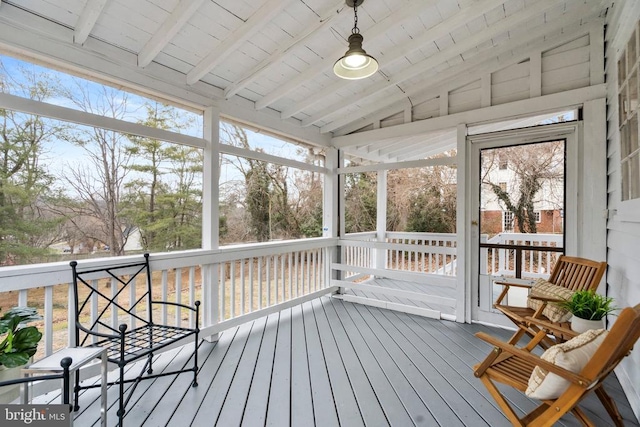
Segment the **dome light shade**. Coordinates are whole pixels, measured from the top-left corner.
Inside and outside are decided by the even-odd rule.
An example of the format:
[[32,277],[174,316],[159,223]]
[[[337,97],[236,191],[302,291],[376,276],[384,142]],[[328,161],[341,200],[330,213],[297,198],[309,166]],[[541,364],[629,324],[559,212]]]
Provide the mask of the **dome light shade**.
[[340,78],[352,80],[360,79],[368,77],[375,73],[378,69],[378,63],[376,59],[366,53],[362,46],[363,37],[358,33],[353,33],[348,37],[349,44],[349,48],[345,55],[338,60],[334,65],[333,69],[335,74]]

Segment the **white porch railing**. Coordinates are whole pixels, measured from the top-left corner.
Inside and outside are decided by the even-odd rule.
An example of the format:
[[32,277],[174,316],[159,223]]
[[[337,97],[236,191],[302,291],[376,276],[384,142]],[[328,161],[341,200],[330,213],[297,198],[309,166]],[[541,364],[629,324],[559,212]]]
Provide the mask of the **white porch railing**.
[[[348,234],[341,242],[341,263],[358,267],[362,267],[419,272],[450,276],[456,276],[456,234],[450,233],[421,233],[399,232],[387,232],[384,242],[377,242],[376,232]],[[377,257],[378,251],[384,251],[382,258]],[[379,260],[383,260],[384,266]]]
[[[563,234],[551,234],[501,233],[489,239],[484,234],[481,239],[482,243],[548,247],[558,248],[563,246]],[[516,254],[513,249],[481,248],[481,268],[485,269],[482,274],[511,277],[515,276]],[[558,257],[561,252],[538,250],[522,250],[522,269],[521,274],[523,278],[543,278],[549,275]]]
[[[318,296],[330,292],[329,265],[338,240],[329,238],[318,238],[295,241],[272,242],[259,244],[230,246],[215,250],[195,250],[169,253],[151,254],[150,263],[153,273],[154,297],[167,301],[190,304],[197,300],[201,300],[202,336],[212,335],[227,328]],[[74,345],[73,326],[69,319],[73,319],[74,311],[71,269],[67,262],[5,267],[0,268],[0,300],[5,310],[15,305],[36,306],[43,317],[40,328],[44,336],[36,360],[68,345]],[[104,258],[78,261],[80,266],[98,268],[139,259],[140,255],[115,258]],[[194,324],[194,317],[178,310],[174,312],[156,312],[166,324]],[[124,302],[135,300],[135,289],[130,295],[119,296]],[[117,326],[119,316],[115,312],[111,317],[113,327]]]

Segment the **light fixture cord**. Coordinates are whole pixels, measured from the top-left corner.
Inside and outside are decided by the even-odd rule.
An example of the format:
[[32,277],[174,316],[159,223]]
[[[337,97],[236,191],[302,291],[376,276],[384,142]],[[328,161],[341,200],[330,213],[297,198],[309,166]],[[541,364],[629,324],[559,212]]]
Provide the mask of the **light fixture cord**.
[[357,1],[358,0],[354,1],[354,26],[352,30],[352,34],[359,34],[360,31],[359,30],[357,26],[358,21],[357,10]]

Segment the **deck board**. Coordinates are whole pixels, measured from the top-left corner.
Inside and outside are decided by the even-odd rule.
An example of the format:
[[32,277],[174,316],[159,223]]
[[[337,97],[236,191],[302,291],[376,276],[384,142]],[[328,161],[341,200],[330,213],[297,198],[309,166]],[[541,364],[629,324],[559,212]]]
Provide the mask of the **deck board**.
[[[223,332],[216,343],[203,341],[198,350],[201,367],[198,387],[191,387],[192,376],[188,373],[143,381],[136,392],[125,417],[125,426],[266,426],[430,426],[506,426],[510,425],[480,381],[473,376],[472,367],[488,354],[492,347],[475,337],[474,333],[482,331],[507,340],[512,331],[432,319],[343,301],[335,298],[323,297]],[[76,425],[89,426],[99,424],[98,390],[86,390],[81,397],[82,411],[76,415]],[[614,375],[605,382],[606,389],[615,398],[627,426],[640,426]],[[158,356],[155,370],[172,369],[190,363],[192,349],[185,347]],[[598,399],[590,396],[580,405],[599,427],[613,425]],[[526,411],[535,407],[533,402],[516,390],[507,390],[506,397],[516,410]],[[109,389],[109,426],[116,426],[116,388]],[[577,427],[579,423],[571,416],[565,416],[558,425]],[[56,400],[50,394],[41,398],[43,402]]]

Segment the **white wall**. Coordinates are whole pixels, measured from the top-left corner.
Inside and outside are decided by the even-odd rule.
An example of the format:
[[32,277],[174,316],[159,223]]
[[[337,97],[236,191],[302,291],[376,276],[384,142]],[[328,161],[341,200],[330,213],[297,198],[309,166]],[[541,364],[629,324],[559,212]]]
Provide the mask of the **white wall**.
[[[621,52],[632,33],[634,25],[640,20],[640,0],[621,0],[616,2],[607,15],[607,46],[606,55],[607,107],[608,124],[607,147],[608,199],[609,219],[607,225],[607,259],[608,263],[607,284],[609,294],[615,298],[618,306],[632,306],[640,303],[640,252],[638,248],[640,241],[640,200],[621,203],[620,154],[620,143],[618,125],[617,86],[618,86],[617,61]],[[622,362],[616,372],[635,412],[636,416],[640,419],[640,345],[636,345],[634,352]]]

